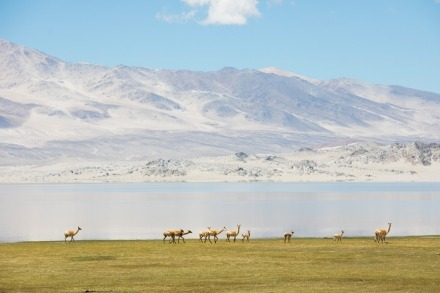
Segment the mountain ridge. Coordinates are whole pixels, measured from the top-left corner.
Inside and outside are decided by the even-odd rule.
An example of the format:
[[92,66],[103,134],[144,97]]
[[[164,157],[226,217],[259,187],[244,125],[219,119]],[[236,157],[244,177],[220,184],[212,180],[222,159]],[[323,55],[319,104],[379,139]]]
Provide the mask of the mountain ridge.
[[427,92],[398,86],[374,85],[349,79],[321,81],[276,69],[238,69],[225,67],[217,71],[203,72],[180,70],[152,69],[120,65],[113,67],[83,63],[70,63],[36,50],[0,40],[0,142],[3,150],[0,156],[3,162],[28,162],[67,157],[85,160],[95,158],[112,160],[153,159],[162,154],[172,157],[191,157],[229,154],[241,150],[251,153],[289,152],[301,147],[313,147],[350,141],[405,142],[420,140],[426,142],[439,141],[440,133],[437,126],[440,122],[440,94]]

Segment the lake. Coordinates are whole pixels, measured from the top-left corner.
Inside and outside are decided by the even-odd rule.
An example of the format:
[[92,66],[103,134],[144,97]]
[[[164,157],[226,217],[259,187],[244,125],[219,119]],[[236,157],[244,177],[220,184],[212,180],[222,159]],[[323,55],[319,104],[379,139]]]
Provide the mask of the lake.
[[[198,232],[209,226],[218,229],[224,226],[228,229],[235,229],[237,224],[241,224],[241,231],[251,230],[251,238],[280,237],[285,232],[291,230],[295,232],[294,237],[330,237],[344,229],[346,236],[373,236],[375,228],[387,228],[387,223],[392,222],[390,236],[423,235],[440,234],[440,183],[150,183],[146,184],[46,184],[0,185],[0,242],[64,240],[63,232],[67,229],[76,229],[77,225],[83,229],[75,238],[76,240],[97,239],[163,239],[162,232],[166,229],[190,229],[193,233],[184,238],[197,238]],[[224,232],[219,238],[224,241]]]

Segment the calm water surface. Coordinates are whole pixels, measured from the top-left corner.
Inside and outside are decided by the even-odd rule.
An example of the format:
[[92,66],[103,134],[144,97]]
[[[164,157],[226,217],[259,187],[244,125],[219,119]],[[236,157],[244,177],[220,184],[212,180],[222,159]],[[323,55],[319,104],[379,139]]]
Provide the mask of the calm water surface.
[[[390,236],[419,235],[429,235],[440,234],[440,183],[199,183],[179,183],[175,184],[52,184],[0,185],[0,242],[58,240],[64,241],[63,231],[67,229],[84,228],[74,239],[161,239],[163,229],[189,229],[193,231],[187,238],[196,238],[199,231],[208,227],[234,229],[238,223],[242,225],[242,231],[250,229],[252,237],[278,237],[286,231],[293,230],[296,237],[318,237],[331,236],[343,229],[346,236],[372,236],[375,228],[386,227],[388,222],[392,222]],[[220,238],[226,238],[223,233]]]

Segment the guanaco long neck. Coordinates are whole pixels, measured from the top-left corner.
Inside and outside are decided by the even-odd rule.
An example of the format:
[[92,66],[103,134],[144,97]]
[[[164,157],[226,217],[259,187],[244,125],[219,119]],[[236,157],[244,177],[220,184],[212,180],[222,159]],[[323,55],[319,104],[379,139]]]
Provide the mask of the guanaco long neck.
[[227,229],[224,227],[220,230],[210,230],[214,233],[213,234],[217,235],[221,233]]

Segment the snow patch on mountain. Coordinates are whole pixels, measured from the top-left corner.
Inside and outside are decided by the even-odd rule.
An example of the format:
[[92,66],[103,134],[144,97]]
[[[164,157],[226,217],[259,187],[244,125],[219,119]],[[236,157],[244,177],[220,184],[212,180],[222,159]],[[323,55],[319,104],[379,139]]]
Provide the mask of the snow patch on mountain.
[[[123,161],[156,160],[160,158],[181,159],[192,157],[220,156],[241,151],[251,154],[264,153],[288,153],[302,147],[314,148],[326,145],[337,145],[361,141],[385,142],[389,143],[419,141],[426,143],[440,141],[440,95],[398,86],[374,85],[348,79],[321,81],[274,68],[265,68],[261,70],[226,68],[210,72],[140,68],[124,66],[109,67],[84,63],[69,63],[36,50],[0,40],[0,122],[1,164],[44,164],[49,160],[70,159],[80,161]],[[310,160],[291,169],[305,173],[317,167]],[[234,168],[231,172],[243,174],[264,174],[263,169],[241,170]]]

